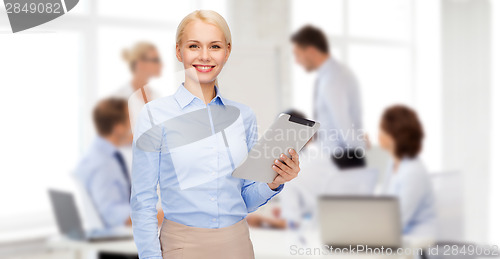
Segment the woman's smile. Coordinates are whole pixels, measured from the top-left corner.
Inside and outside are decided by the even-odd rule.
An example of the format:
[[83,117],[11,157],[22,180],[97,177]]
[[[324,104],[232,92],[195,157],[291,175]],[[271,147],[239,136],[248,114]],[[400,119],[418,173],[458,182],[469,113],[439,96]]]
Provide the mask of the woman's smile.
[[207,73],[212,71],[215,66],[216,65],[202,65],[194,64],[193,66],[195,67],[198,72]]

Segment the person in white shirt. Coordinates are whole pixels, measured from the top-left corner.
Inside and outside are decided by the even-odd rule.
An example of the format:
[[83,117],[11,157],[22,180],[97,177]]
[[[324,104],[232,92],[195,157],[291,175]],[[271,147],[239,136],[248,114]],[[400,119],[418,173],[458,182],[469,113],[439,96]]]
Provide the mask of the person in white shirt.
[[[144,41],[136,43],[129,48],[123,50],[122,55],[131,73],[131,79],[111,94],[111,97],[127,99],[128,105],[129,119],[132,130],[134,129],[137,116],[145,104],[161,97],[159,93],[152,88],[149,84],[150,79],[161,77],[162,63],[157,47],[152,43]],[[120,151],[123,155],[129,172],[131,171],[132,157],[132,148],[130,144],[126,146],[120,147]]]
[[[327,39],[324,33],[320,29],[307,25],[292,35],[291,39],[296,62],[309,72],[314,71],[318,72],[314,88],[314,114],[313,119],[321,123],[321,126],[317,134],[317,138],[320,142],[321,148],[332,154],[343,153],[347,150],[359,153],[364,146],[364,134],[362,130],[362,116],[361,103],[358,82],[353,73],[344,65],[335,60],[330,54]],[[354,166],[364,166],[364,160],[357,158],[354,162]]]
[[420,122],[415,111],[403,105],[395,105],[386,109],[382,116],[379,134],[379,142],[380,146],[391,154],[393,160],[389,163],[387,174],[385,178],[382,194],[396,196],[400,204],[403,234],[407,236],[429,238],[433,238],[435,234],[435,223],[437,215],[435,205],[435,199],[430,179],[427,170],[418,156],[421,149],[424,132]]

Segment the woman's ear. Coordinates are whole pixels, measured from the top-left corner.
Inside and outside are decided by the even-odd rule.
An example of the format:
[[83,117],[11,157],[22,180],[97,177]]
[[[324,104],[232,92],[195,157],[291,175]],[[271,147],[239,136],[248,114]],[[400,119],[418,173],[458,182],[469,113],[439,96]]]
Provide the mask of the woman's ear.
[[231,51],[232,47],[231,49],[231,45],[232,44],[228,43],[227,53],[226,54],[225,61],[226,63],[230,55]]
[[182,58],[181,51],[179,44],[176,44],[176,56],[179,62],[182,62]]

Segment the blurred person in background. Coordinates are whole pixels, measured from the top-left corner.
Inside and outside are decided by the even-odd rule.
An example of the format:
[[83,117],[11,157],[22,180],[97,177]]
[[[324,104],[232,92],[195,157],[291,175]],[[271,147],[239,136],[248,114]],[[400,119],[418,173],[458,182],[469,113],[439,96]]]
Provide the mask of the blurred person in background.
[[392,159],[389,163],[385,179],[383,183],[383,189],[382,194],[395,196],[399,199],[401,214],[403,234],[409,236],[432,238],[435,236],[435,225],[436,217],[435,198],[433,192],[433,188],[427,170],[422,162],[418,157],[422,147],[422,142],[424,135],[423,128],[415,111],[408,107],[401,105],[395,105],[386,109],[381,117],[379,133],[379,142],[380,146],[391,154]]
[[336,60],[330,55],[328,42],[324,33],[318,28],[306,25],[290,37],[293,44],[293,50],[296,62],[308,72],[315,71],[319,72],[314,86],[313,119],[322,124],[315,138],[320,141],[321,147],[331,153],[333,162],[341,169],[366,165],[360,149],[364,146],[364,135],[362,129],[362,118],[361,101],[357,79],[347,67]]
[[127,65],[131,73],[132,77],[129,82],[126,83],[117,90],[112,96],[128,99],[139,89],[142,93],[138,96],[146,103],[159,97],[157,93],[152,90],[148,85],[150,80],[161,76],[162,62],[157,48],[154,44],[147,42],[138,42],[128,49],[124,49],[122,53],[123,58]]
[[131,186],[129,174],[123,156],[118,148],[125,145],[130,145],[132,138],[128,116],[127,100],[112,97],[99,102],[93,111],[93,121],[98,134],[84,158],[82,159],[75,172],[77,178],[83,185],[94,205],[101,219],[104,226],[108,228],[130,225],[130,206],[129,202]]
[[[128,67],[131,73],[132,78],[111,95],[113,97],[122,98],[128,101],[128,112],[132,131],[134,128],[137,116],[145,104],[160,97],[160,94],[149,85],[150,79],[161,77],[162,66],[162,62],[157,48],[154,44],[144,41],[136,43],[129,48],[122,51],[122,56]],[[119,148],[124,157],[128,170],[131,171],[132,157],[132,148],[130,143]]]
[[[133,139],[129,120],[127,99],[111,97],[100,101],[93,110],[93,121],[98,134],[90,148],[75,170],[75,174],[76,178],[84,188],[94,207],[100,217],[102,223],[105,228],[116,228],[131,225],[130,208],[131,180],[124,158],[119,148],[131,144]],[[98,254],[98,259],[122,259],[137,258],[137,256],[123,255],[103,252]],[[160,208],[157,215],[159,222],[163,219],[163,213]]]
[[[81,183],[99,215],[104,227],[109,228],[114,228],[131,224],[130,215],[130,203],[131,181],[123,156],[118,148],[125,145],[130,145],[132,141],[132,135],[128,115],[127,100],[118,98],[108,98],[99,102],[93,110],[93,121],[98,134],[87,153],[76,168],[75,173],[76,179]],[[164,218],[159,211],[159,219]]]

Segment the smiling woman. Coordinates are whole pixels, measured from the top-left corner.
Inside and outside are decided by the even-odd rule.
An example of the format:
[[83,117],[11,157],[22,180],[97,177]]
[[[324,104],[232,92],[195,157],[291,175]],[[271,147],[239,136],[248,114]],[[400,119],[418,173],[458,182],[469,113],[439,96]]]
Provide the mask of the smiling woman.
[[[222,68],[227,61],[231,52],[231,35],[230,30],[223,18],[219,19],[215,17],[199,15],[200,16],[189,15],[184,18],[179,25],[176,37],[176,55],[178,60],[184,64],[184,68],[187,72],[186,85],[200,84],[200,86],[207,86],[216,82],[217,75],[221,72]],[[203,89],[208,89],[211,87],[200,87]],[[211,96],[213,92],[209,92],[207,96]],[[194,73],[193,68],[199,73]]]
[[[296,177],[300,169],[298,155],[295,151],[291,150],[292,159],[281,153],[282,163],[277,159],[272,167],[278,174],[271,183],[258,182],[232,177],[235,166],[244,159],[257,140],[257,127],[255,113],[247,106],[222,97],[216,80],[231,54],[231,35],[227,24],[223,17],[213,11],[202,10],[191,13],[182,20],[177,30],[176,56],[185,69],[185,80],[174,95],[149,102],[139,116],[134,133],[132,177],[131,214],[135,240],[140,258],[240,258],[245,259],[254,258],[253,246],[250,240],[246,216],[264,204],[281,191],[285,183]],[[157,199],[156,182],[160,185],[162,208],[165,214],[159,239],[155,209]],[[155,125],[155,122],[175,121],[175,125]],[[234,121],[228,122],[232,108],[236,111]],[[157,151],[145,148],[150,147],[158,147]],[[194,112],[202,116],[190,116]],[[219,122],[225,122],[223,127]],[[182,142],[180,146],[174,144]]]

